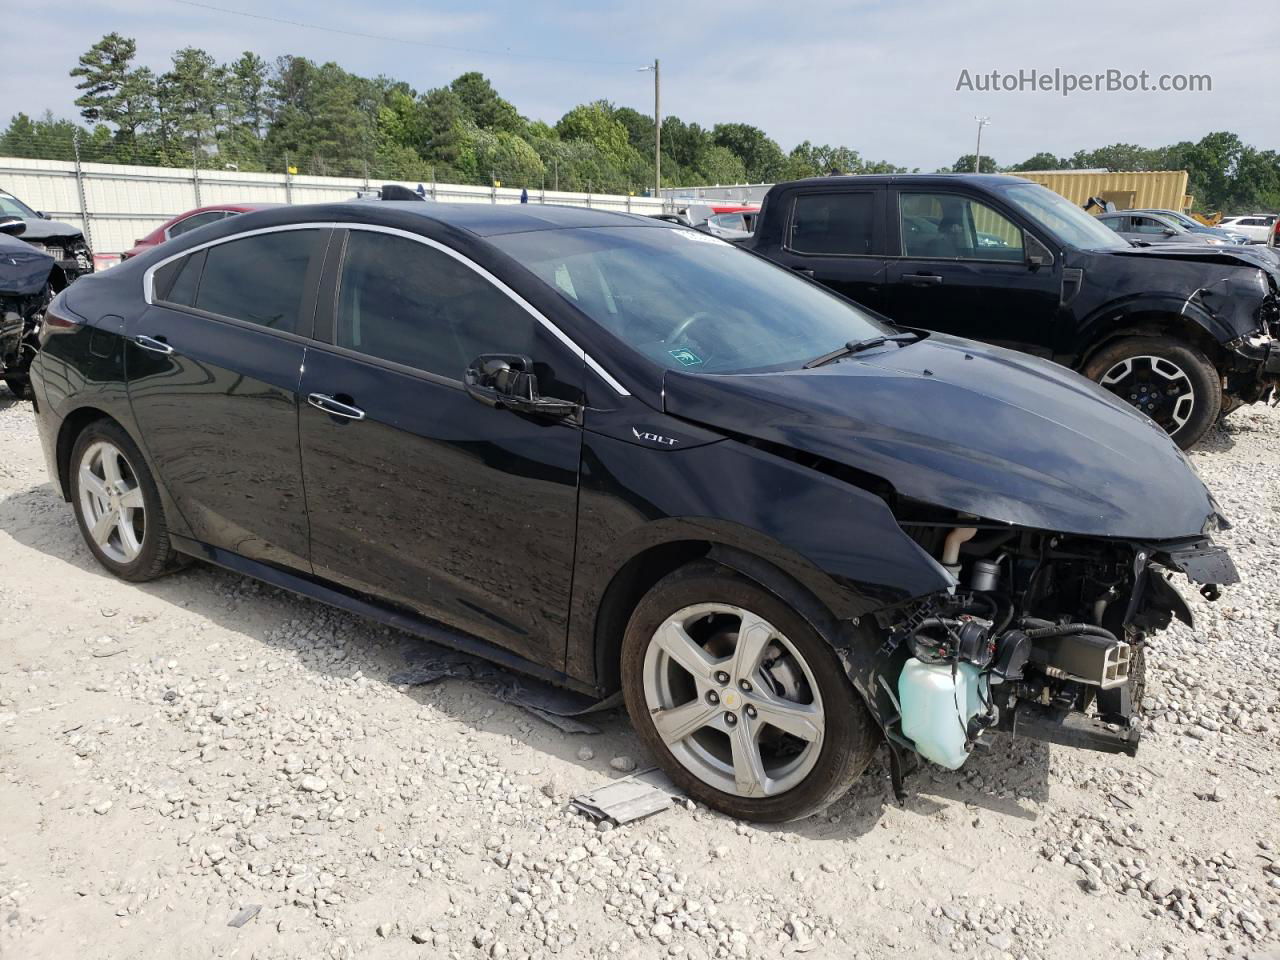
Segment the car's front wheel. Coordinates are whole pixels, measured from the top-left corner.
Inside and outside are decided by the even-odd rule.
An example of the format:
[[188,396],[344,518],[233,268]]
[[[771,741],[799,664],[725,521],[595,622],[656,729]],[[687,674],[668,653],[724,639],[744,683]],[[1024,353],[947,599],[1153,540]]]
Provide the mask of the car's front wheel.
[[117,424],[108,420],[98,420],[88,425],[78,437],[73,447],[70,466],[70,485],[75,515],[85,541],[99,562],[116,576],[131,581],[151,580],[166,571],[174,557],[159,492],[141,452],[130,436]]
[[878,728],[829,645],[804,618],[773,594],[732,571],[707,561],[680,569],[659,582],[637,605],[622,643],[622,679],[628,711],[642,739],[675,783],[691,797],[738,818],[773,822],[797,819],[821,810],[841,796],[866,767],[880,739]]
[[1203,352],[1185,341],[1169,337],[1130,337],[1107,346],[1092,358],[1083,373],[1135,407],[1167,431],[1182,450],[1192,447],[1217,419],[1222,405],[1222,381],[1216,369]]

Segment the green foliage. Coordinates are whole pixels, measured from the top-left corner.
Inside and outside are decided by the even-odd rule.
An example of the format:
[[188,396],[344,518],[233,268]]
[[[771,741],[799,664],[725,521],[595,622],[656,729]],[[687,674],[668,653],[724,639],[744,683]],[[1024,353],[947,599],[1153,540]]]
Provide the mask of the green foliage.
[[[947,172],[964,173],[975,173],[975,154],[963,154]],[[999,164],[991,157],[985,154],[981,157],[979,173],[995,173],[1000,171]]]
[[1067,168],[1071,165],[1069,160],[1057,158],[1054,154],[1046,152],[1039,152],[1022,162],[1006,168],[1006,172],[1040,171],[1058,170]]
[[[177,50],[162,75],[135,65],[137,42],[113,31],[91,46],[70,72],[79,93],[75,102],[89,128],[46,114],[38,120],[18,113],[0,136],[0,155],[71,160],[78,142],[81,160],[281,171],[288,165],[306,173],[406,180],[487,183],[495,179],[509,186],[615,193],[652,190],[655,133],[652,115],[599,100],[574,107],[553,125],[523,118],[481,72],[466,72],[447,85],[420,94],[405,83],[385,77],[367,78],[301,57],[283,56],[270,65],[250,50],[228,63],[219,63],[197,46]],[[731,184],[839,174],[906,172],[892,163],[867,161],[851,147],[803,142],[787,153],[760,129],[745,123],[719,123],[709,130],[671,115],[662,120],[663,185]],[[1153,148],[1121,143],[1077,152],[1067,159],[1040,152],[1006,170],[1069,169],[1137,170],[1186,169],[1198,210],[1280,210],[1280,155],[1242,143],[1236,134],[1215,131],[1200,140]],[[974,157],[968,153],[946,170],[972,172]],[[993,157],[982,157],[983,173],[1000,169]]]

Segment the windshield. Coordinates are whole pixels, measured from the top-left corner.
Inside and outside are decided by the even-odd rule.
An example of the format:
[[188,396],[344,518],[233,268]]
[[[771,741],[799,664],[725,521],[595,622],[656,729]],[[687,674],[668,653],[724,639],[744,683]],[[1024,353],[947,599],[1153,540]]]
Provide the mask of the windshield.
[[1020,184],[1004,189],[1004,197],[1025,214],[1055,234],[1060,241],[1080,249],[1091,250],[1114,250],[1129,249],[1130,244],[1095,218],[1057,193],[1037,184]]
[[689,372],[728,373],[793,368],[852,341],[893,333],[894,329],[788,271],[705,234],[681,228],[607,227],[563,229],[512,234],[490,238],[492,242],[609,332],[659,365]]
[[34,219],[38,217],[36,212],[11,195],[0,191],[0,216],[8,216],[26,219]]

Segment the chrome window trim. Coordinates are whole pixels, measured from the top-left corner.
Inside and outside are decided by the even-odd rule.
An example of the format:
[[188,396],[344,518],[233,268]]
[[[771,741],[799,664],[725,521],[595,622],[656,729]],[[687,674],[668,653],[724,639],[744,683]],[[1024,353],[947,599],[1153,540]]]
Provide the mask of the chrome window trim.
[[620,396],[630,396],[631,392],[544,315],[503,282],[483,267],[446,245],[425,236],[397,228],[365,223],[303,222],[248,230],[195,245],[165,258],[148,267],[143,276],[143,299],[149,306],[154,303],[154,274],[161,268],[174,261],[201,250],[236,240],[262,234],[309,229],[358,230],[399,236],[435,249],[449,256],[486,279],[532,317],[567,348]]

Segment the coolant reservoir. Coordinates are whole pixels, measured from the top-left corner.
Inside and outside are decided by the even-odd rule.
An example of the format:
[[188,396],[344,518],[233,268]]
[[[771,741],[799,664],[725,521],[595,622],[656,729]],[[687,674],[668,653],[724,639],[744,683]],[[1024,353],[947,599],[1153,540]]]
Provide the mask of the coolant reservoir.
[[949,769],[958,769],[969,755],[964,748],[969,720],[985,709],[981,695],[989,700],[988,682],[978,667],[962,661],[953,668],[951,663],[927,664],[914,657],[906,661],[897,684],[902,716],[902,732],[915,743],[917,751],[928,760]]

